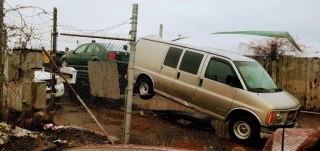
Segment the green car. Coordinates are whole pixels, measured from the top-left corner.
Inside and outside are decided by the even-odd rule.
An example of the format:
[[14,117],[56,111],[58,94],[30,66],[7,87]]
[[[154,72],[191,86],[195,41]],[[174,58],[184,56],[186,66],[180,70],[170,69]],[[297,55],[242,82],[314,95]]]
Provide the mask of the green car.
[[117,45],[110,44],[104,43],[99,43],[91,42],[93,43],[88,43],[81,45],[74,50],[69,53],[66,54],[61,57],[61,65],[62,67],[66,67],[68,66],[73,67],[77,69],[81,68],[85,68],[88,66],[88,62],[91,61],[97,61],[104,62],[109,61],[126,62],[126,64],[129,60],[129,52],[126,51],[126,47],[120,47]]

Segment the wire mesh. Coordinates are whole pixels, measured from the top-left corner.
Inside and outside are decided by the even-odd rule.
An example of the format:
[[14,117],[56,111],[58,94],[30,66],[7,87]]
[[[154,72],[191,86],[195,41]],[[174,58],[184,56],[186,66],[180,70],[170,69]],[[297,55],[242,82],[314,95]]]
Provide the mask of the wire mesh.
[[[3,45],[2,56],[4,76],[3,93],[3,100],[2,104],[4,115],[8,118],[4,118],[9,123],[23,127],[28,127],[32,129],[35,129],[42,125],[34,119],[30,118],[36,113],[45,113],[48,105],[45,101],[50,98],[49,94],[50,88],[46,81],[50,81],[51,77],[50,73],[43,71],[43,54],[40,48],[50,49],[51,45],[52,13],[49,12],[41,8],[32,6],[25,6],[19,5],[12,7],[9,3],[5,2],[4,7],[4,20],[3,37]],[[45,121],[49,121],[48,117],[41,116]]]
[[[4,107],[14,110],[8,119],[13,119],[12,124],[31,129],[36,129],[45,133],[41,138],[52,141],[67,140],[67,145],[57,145],[59,149],[80,146],[110,143],[101,129],[75,95],[79,95],[94,116],[115,143],[120,144],[124,143],[124,124],[126,104],[127,73],[130,49],[129,41],[119,39],[130,39],[129,33],[105,33],[105,31],[111,30],[123,25],[129,24],[130,19],[116,25],[100,30],[82,30],[58,23],[58,29],[56,63],[77,94],[73,93],[72,89],[61,79],[61,75],[56,76],[57,82],[55,86],[56,92],[51,94],[51,78],[52,65],[49,58],[43,55],[42,51],[36,51],[44,48],[47,52],[52,53],[52,28],[53,14],[40,8],[29,6],[20,6],[12,7],[6,3],[6,15],[5,19],[7,36],[7,46],[5,50],[4,63],[6,69],[4,87]],[[191,141],[188,147],[193,145],[206,144],[219,141],[213,132],[209,118],[193,119],[194,115],[190,116],[178,111],[150,111],[160,106],[166,110],[189,110],[160,96],[156,96],[147,103],[135,95],[132,118],[130,143],[143,145],[164,146],[172,146]],[[51,109],[51,95],[54,97],[54,113]],[[217,145],[211,149],[220,149],[225,146]],[[66,36],[61,33],[73,34],[75,36]],[[114,37],[114,39],[103,39],[107,37]],[[195,137],[198,142],[191,142]],[[52,121],[50,111],[54,116]],[[27,151],[33,149],[22,148]],[[78,35],[87,35],[84,38]],[[28,111],[27,114],[19,111]],[[72,131],[68,128],[78,129]],[[206,146],[209,151],[211,146]]]
[[[129,42],[127,41],[109,39],[95,38],[90,38],[90,36],[95,37],[105,37],[124,38],[129,39],[130,35],[123,34],[101,33],[88,35],[82,32],[72,33],[69,36],[63,35],[61,31],[58,40],[58,50],[67,50],[64,55],[56,59],[58,60],[61,68],[67,68],[76,71],[75,81],[70,83],[79,96],[83,99],[87,106],[92,110],[98,121],[102,124],[104,128],[120,141],[122,141],[124,136],[123,131],[125,103],[125,94],[127,86],[127,70],[129,58],[129,51],[123,47],[129,47]],[[63,114],[62,118],[57,118],[55,122],[67,125],[74,125],[84,127],[96,131],[101,131],[96,125],[86,112],[71,89],[65,84],[66,92],[65,97],[60,105],[64,108],[57,110],[57,117]],[[81,37],[78,35],[89,36],[87,37]]]

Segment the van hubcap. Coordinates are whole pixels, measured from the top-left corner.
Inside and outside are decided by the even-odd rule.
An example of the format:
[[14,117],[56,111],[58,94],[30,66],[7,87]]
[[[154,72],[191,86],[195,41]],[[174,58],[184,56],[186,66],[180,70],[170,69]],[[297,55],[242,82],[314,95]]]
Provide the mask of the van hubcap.
[[143,95],[147,95],[149,90],[149,87],[147,83],[146,82],[142,82],[139,87],[140,94]]
[[243,121],[238,121],[234,124],[233,129],[233,130],[236,136],[241,139],[245,139],[249,138],[249,137],[251,133],[251,129],[248,123],[247,123]]

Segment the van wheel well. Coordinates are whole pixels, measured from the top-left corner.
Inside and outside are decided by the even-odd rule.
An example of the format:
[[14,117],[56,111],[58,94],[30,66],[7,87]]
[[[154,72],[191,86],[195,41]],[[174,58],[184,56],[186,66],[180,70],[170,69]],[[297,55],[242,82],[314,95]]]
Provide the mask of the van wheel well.
[[255,122],[260,124],[259,120],[251,113],[247,111],[238,109],[239,110],[235,110],[230,113],[229,114],[226,119],[226,121],[228,121],[234,117],[237,116],[242,115],[240,116],[245,116],[249,117],[255,121]]
[[145,100],[148,100],[152,98],[155,94],[154,92],[154,88],[153,83],[150,77],[144,74],[140,75],[139,75],[137,79],[137,82],[135,87],[137,88],[140,95],[140,99],[141,98]]
[[228,131],[230,135],[231,139],[241,142],[251,142],[254,140],[255,140],[259,139],[260,129],[261,126],[257,118],[251,113],[247,111],[238,109],[240,110],[235,110],[230,113],[227,118],[228,123],[229,121],[228,127]]
[[150,82],[151,80],[153,85],[153,82],[149,76],[145,74],[140,74],[137,79],[136,82],[137,80],[137,82],[143,78],[146,78],[150,80]]

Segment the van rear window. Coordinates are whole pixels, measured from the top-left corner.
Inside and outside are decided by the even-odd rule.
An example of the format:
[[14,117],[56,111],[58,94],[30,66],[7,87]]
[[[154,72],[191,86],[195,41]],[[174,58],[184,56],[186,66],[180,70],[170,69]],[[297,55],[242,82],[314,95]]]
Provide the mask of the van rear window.
[[166,56],[164,63],[165,66],[170,66],[168,67],[176,68],[178,63],[183,50],[178,48],[172,47],[170,47]]

